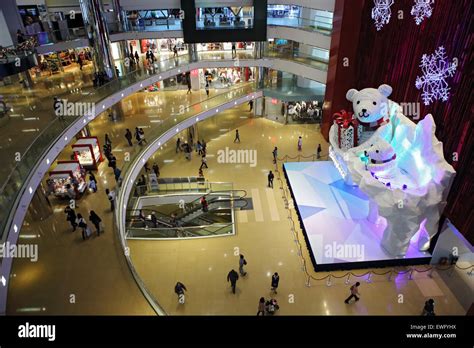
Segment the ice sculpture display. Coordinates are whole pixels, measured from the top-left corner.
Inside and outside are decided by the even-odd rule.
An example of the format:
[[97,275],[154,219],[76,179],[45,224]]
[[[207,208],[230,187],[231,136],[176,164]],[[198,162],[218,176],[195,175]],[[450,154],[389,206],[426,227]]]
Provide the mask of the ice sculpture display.
[[330,130],[330,156],[347,184],[356,185],[370,197],[369,221],[376,223],[382,217],[388,222],[381,241],[385,251],[394,257],[404,257],[412,239],[418,231],[418,249],[423,252],[429,248],[431,238],[437,233],[439,218],[446,204],[446,199],[456,172],[444,158],[442,144],[435,136],[435,125],[432,115],[428,114],[417,124],[404,115],[400,105],[388,99],[392,91],[389,85],[381,85],[378,89],[367,88],[360,91],[353,89],[348,91],[346,97],[353,105],[354,117],[353,122],[358,126],[354,128],[363,134],[357,134],[358,143],[354,147],[344,150],[339,147],[341,133],[339,124],[335,122]]

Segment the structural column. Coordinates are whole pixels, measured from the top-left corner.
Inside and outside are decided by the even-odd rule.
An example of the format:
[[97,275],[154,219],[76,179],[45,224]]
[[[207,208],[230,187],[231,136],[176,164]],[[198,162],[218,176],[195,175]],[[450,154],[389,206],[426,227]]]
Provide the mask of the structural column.
[[199,70],[197,69],[190,71],[189,78],[190,78],[192,91],[199,91],[200,89],[200,85]]
[[116,75],[109,43],[110,43],[109,36],[105,19],[103,15],[104,11],[103,5],[100,0],[80,0],[80,5],[83,17],[85,28],[86,28],[90,44],[93,50],[93,59],[96,72],[105,72],[105,73],[109,79],[115,78]]
[[2,17],[8,29],[9,35],[2,31],[2,35],[0,38],[0,45],[5,47],[10,46],[17,43],[16,34],[18,29],[25,33],[25,28],[23,24],[22,20],[17,7],[16,0],[0,0],[0,17]]
[[260,59],[263,57],[264,53],[265,42],[261,42],[257,41],[256,43],[255,41],[254,54],[254,58],[256,59]]
[[198,59],[197,51],[197,47],[195,43],[189,43],[187,44],[188,48],[188,53],[190,62],[196,62]]

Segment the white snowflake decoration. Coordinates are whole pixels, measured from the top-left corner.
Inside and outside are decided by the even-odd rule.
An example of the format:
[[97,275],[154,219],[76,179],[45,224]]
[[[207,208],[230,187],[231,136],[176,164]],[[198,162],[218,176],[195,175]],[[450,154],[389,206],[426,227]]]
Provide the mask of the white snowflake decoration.
[[415,2],[411,10],[411,15],[413,15],[415,19],[417,25],[420,25],[422,21],[423,21],[425,17],[427,18],[431,17],[432,13],[432,9],[431,5],[434,5],[434,0],[415,0]]
[[394,4],[394,0],[374,0],[374,5],[375,5],[372,9],[371,17],[375,21],[375,25],[378,32],[385,24],[388,24],[391,16],[391,11],[390,7]]
[[422,98],[425,105],[429,105],[434,100],[440,100],[447,101],[449,96],[449,87],[446,78],[454,76],[457,66],[457,60],[455,57],[451,63],[447,59],[444,47],[440,46],[432,55],[423,54],[420,65],[423,74],[421,77],[417,76],[415,83],[417,89],[423,88]]

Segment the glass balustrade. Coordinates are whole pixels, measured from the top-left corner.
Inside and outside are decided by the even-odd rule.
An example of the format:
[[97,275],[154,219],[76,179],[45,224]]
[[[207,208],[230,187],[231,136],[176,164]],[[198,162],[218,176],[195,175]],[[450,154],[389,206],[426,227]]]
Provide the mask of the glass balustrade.
[[228,235],[233,234],[234,225],[232,222],[227,224],[216,224],[201,226],[178,227],[166,228],[127,228],[126,235],[126,239],[156,239],[179,238],[187,238],[204,237]]
[[318,32],[324,35],[330,36],[332,31],[332,25],[328,25],[328,24],[321,20],[314,20],[296,17],[292,18],[267,18],[267,25],[276,26],[282,26],[296,28],[308,31]]
[[[117,22],[108,22],[107,24],[110,34],[114,34],[126,32],[155,32],[160,31],[183,30],[182,21],[178,18],[141,18],[143,19],[128,20],[123,27]],[[267,25],[276,26],[282,26],[296,28],[308,31],[318,32],[324,35],[330,36],[332,31],[332,24],[326,22],[325,18],[317,19],[313,20],[299,17],[283,18],[275,18],[269,17],[267,20]],[[39,45],[46,45],[66,41],[75,40],[83,38],[87,38],[87,30],[83,27],[76,27],[57,30],[51,30],[37,33],[33,35],[37,40]]]
[[[7,176],[0,178],[3,184],[0,190],[0,230],[2,234],[6,226],[6,220],[17,196],[22,188],[23,184],[33,169],[41,155],[53,144],[66,129],[81,116],[68,116],[61,119],[55,118],[52,106],[50,110],[47,106],[40,111],[48,115],[42,115],[47,119],[52,118],[51,122],[47,123],[34,140],[30,144],[26,149],[21,151],[21,161],[5,161],[4,166],[11,168],[5,171]],[[79,102],[84,103],[91,103],[101,110],[102,106],[99,102],[114,93],[118,92],[135,83],[141,82],[150,77],[191,62],[188,54],[156,62],[153,68],[147,69],[141,68],[130,72],[118,79],[114,79],[104,85],[79,94],[71,94],[68,98],[69,103]],[[254,85],[239,86],[230,91],[187,107],[184,113],[178,117],[165,120],[160,126],[155,128],[147,135],[150,139],[157,136],[162,132],[194,114],[256,90]],[[271,57],[296,60],[304,64],[308,64],[322,70],[327,70],[327,64],[311,56],[293,52],[268,50],[266,55]],[[232,51],[221,51],[217,52],[198,52],[198,61],[211,61],[223,59],[232,59]],[[242,51],[237,51],[237,59],[249,59],[254,58],[253,53]],[[53,103],[49,98],[45,98],[44,103]]]

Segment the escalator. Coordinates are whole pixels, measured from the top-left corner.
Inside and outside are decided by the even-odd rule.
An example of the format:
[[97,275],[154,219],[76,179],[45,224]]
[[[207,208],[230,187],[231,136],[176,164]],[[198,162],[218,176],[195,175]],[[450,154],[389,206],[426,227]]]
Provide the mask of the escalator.
[[[162,213],[157,210],[143,208],[142,211],[145,216],[145,221],[139,217],[140,210],[127,210],[127,217],[126,221],[128,227],[135,228],[170,228],[175,226],[170,216]],[[154,213],[156,217],[157,222],[156,227],[151,218],[152,213]]]
[[[214,211],[219,209],[224,210],[224,208],[231,212],[233,209],[237,208],[241,209],[246,206],[247,202],[245,199],[248,193],[244,190],[230,190],[226,191],[212,191],[202,196],[197,198],[191,202],[185,204],[183,208],[177,209],[170,214],[176,216],[177,220],[186,223],[190,222],[203,215],[208,215]],[[203,211],[201,200],[204,196],[208,204],[208,212]]]
[[[204,195],[208,203],[208,207],[207,211],[203,211],[201,203],[202,196],[190,202],[185,204],[182,208],[170,210],[168,205],[145,207],[141,210],[145,216],[144,220],[139,217],[140,210],[129,210],[127,212],[127,234],[128,238],[146,238],[150,239],[165,238],[177,238],[200,237],[228,234],[233,232],[234,219],[233,218],[233,210],[245,208],[248,203],[246,198],[247,192],[243,190],[230,190],[228,191],[210,192]],[[156,226],[151,219],[152,213],[156,216]]]

